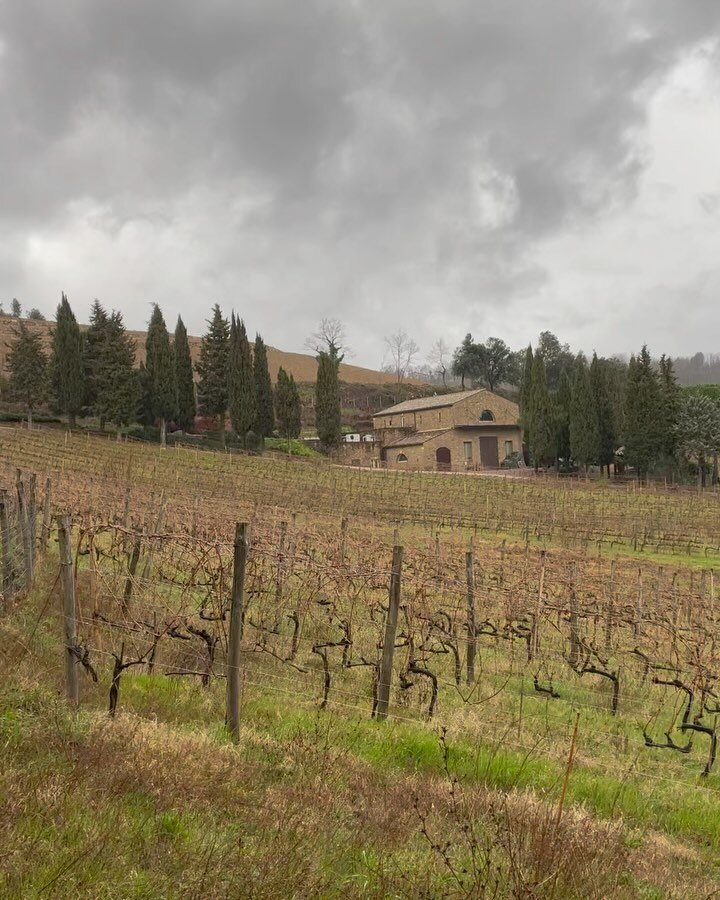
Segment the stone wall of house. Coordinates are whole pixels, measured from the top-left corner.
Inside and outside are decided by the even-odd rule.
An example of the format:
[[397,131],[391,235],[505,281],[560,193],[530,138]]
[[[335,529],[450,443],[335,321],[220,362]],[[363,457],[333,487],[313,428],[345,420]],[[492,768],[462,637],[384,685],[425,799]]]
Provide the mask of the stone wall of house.
[[340,464],[345,465],[365,467],[371,467],[376,464],[374,461],[379,455],[379,446],[375,442],[367,441],[360,441],[362,442],[343,443],[333,452],[332,456],[334,461]]
[[519,409],[517,404],[489,391],[482,392],[459,402],[451,408],[453,415],[452,425],[466,424],[480,420],[484,411],[488,410],[492,415],[494,420],[499,424],[507,425],[511,424],[516,425],[519,420]]
[[381,438],[383,445],[409,433],[436,430],[479,421],[484,411],[489,410],[496,422],[503,424],[517,424],[519,420],[519,410],[517,404],[491,392],[483,390],[450,406],[386,415],[378,415],[373,418],[374,432]]
[[384,453],[385,458],[384,465],[391,469],[407,469],[433,471],[447,466],[438,466],[437,455],[438,448],[447,448],[450,452],[450,470],[455,471],[474,471],[482,468],[479,437],[494,437],[498,445],[498,462],[501,463],[506,456],[522,449],[521,432],[517,425],[489,425],[472,428],[454,429],[428,439],[424,444],[401,447],[386,447]]

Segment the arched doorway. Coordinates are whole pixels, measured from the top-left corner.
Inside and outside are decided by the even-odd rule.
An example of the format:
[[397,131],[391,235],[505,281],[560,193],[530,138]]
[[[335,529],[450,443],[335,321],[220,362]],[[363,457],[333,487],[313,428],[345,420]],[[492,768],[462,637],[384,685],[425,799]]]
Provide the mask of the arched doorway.
[[436,451],[436,465],[438,471],[448,471],[451,467],[451,453],[449,448],[445,447],[439,447]]

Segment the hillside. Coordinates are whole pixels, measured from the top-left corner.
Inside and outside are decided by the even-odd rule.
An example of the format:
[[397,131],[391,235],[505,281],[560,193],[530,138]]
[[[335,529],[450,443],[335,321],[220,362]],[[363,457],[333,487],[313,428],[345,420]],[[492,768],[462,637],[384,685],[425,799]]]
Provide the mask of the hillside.
[[[107,898],[495,898],[499,900],[681,900],[716,896],[720,837],[720,777],[714,757],[718,688],[714,583],[707,570],[720,560],[720,533],[715,495],[540,479],[525,481],[347,470],[326,464],[158,447],[50,431],[1,428],[0,453],[6,534],[0,626],[0,897]],[[689,741],[681,709],[693,716]],[[26,497],[37,517],[22,512]]]
[[[278,371],[281,366],[299,382],[315,382],[317,365],[313,355],[289,352],[268,346],[268,362],[272,379],[276,380]],[[342,362],[340,369],[340,381],[352,384],[378,385],[391,384],[395,381],[394,375]],[[10,316],[0,317],[0,375],[7,376],[6,363],[8,347],[13,338],[13,330],[18,320]],[[25,323],[31,330],[40,332],[48,345],[53,323],[48,321],[37,321],[24,319]],[[145,358],[145,332],[130,330],[129,334],[133,337],[136,343],[136,361],[139,365]],[[201,338],[197,336],[188,336],[193,362],[199,358]],[[81,325],[82,330],[86,329],[87,325]]]

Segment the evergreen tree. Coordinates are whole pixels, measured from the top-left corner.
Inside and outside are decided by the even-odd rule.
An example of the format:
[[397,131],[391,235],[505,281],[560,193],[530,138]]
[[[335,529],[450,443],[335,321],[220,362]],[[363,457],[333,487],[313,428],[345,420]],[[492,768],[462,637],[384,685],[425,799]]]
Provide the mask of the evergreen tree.
[[225,421],[228,404],[229,362],[229,328],[228,321],[222,315],[219,305],[215,304],[212,317],[208,324],[208,330],[202,341],[199,362],[195,365],[200,378],[197,387],[198,404],[200,411],[205,415],[218,418],[222,443],[225,444]]
[[262,338],[258,333],[255,340],[253,358],[255,385],[256,417],[254,430],[262,439],[272,435],[275,423],[273,404],[273,390],[268,366],[267,349]]
[[160,431],[161,445],[166,446],[166,421],[175,415],[176,394],[173,359],[168,331],[161,311],[158,304],[154,304],[146,338],[145,382],[146,398],[148,405],[148,412],[152,421],[160,420]]
[[22,313],[21,305],[17,299],[13,298],[11,305],[11,314],[13,317],[20,318]]
[[598,417],[587,365],[583,358],[577,362],[572,388],[572,393],[570,409],[570,444],[572,456],[587,471],[588,465],[597,459],[599,451],[599,438]]
[[339,388],[339,367],[341,359],[332,348],[328,351],[320,351],[317,356],[318,365],[316,387],[316,424],[319,440],[327,447],[336,447],[341,441],[341,418]]
[[568,344],[561,344],[556,335],[549,331],[543,331],[539,336],[535,351],[543,356],[546,374],[546,384],[549,391],[553,392],[558,391],[562,372],[567,371],[570,376],[574,368],[575,360]]
[[288,376],[282,366],[279,370],[275,394],[275,409],[279,433],[288,440],[288,453],[291,453],[291,440],[296,438],[300,435],[301,427],[301,408],[299,395],[292,375]]
[[482,351],[480,355],[480,374],[492,393],[499,384],[506,382],[512,377],[513,361],[511,350],[503,340],[495,337],[490,337],[482,347]]
[[644,477],[660,456],[663,448],[662,406],[659,383],[646,346],[644,346],[639,356],[630,360],[626,388],[625,417],[625,458],[628,464],[635,467],[640,477]]
[[141,385],[139,375],[135,368],[135,343],[131,336],[127,333],[121,312],[113,311],[109,317],[105,331],[105,339],[101,347],[98,386],[99,391],[98,412],[103,421],[109,421],[116,425],[118,441],[122,438],[122,428],[135,421],[141,397]]
[[556,432],[556,453],[558,460],[568,461],[571,457],[570,434],[570,412],[572,396],[571,382],[567,369],[563,369],[560,378],[559,389],[554,397]]
[[[107,339],[107,332],[109,321],[109,316],[97,298],[92,305],[89,327],[85,335],[83,351],[83,365],[85,380],[85,405],[89,407],[94,415],[99,415],[100,381],[99,369],[101,362],[102,349]],[[104,419],[100,415],[100,422],[101,430],[104,426]]]
[[530,440],[529,445],[534,461],[535,468],[553,456],[554,444],[553,411],[551,401],[546,386],[544,361],[542,355],[538,353],[533,358],[530,395],[528,403],[529,409],[528,415]]
[[229,386],[228,388],[230,417],[233,430],[240,439],[244,447],[248,447],[248,436],[252,431],[256,419],[255,388],[251,350],[243,320],[237,320],[233,312],[231,319],[230,336]]
[[[472,380],[480,377],[482,373],[482,368],[484,361],[484,348],[480,345],[473,342],[472,335],[468,333],[461,344],[454,352],[451,370],[453,375],[461,378],[461,387],[464,391],[466,386],[465,382],[466,378]],[[331,354],[333,348],[329,350]]]
[[662,452],[669,460],[673,459],[678,448],[678,432],[677,428],[681,402],[681,391],[676,379],[672,360],[663,355],[659,363],[660,413],[662,428]]
[[47,398],[48,378],[48,361],[44,351],[40,334],[29,330],[23,321],[19,321],[15,334],[15,338],[10,346],[7,362],[10,375],[10,393],[13,398],[23,403],[27,410],[28,429],[32,427],[33,411]]
[[606,380],[611,412],[612,428],[615,440],[615,450],[624,442],[625,402],[628,365],[620,360],[612,358],[606,361]]
[[532,346],[528,345],[524,360],[524,365],[521,378],[520,387],[519,405],[520,415],[520,423],[524,432],[524,441],[529,447],[530,441],[530,408],[532,389],[533,360],[534,361]]
[[687,456],[696,460],[698,467],[698,480],[701,487],[705,487],[707,458],[720,453],[720,402],[703,394],[697,393],[686,395],[678,400],[677,419],[674,429],[679,447]]
[[64,292],[56,314],[56,325],[52,335],[52,347],[50,363],[51,388],[55,406],[59,412],[68,416],[70,427],[75,426],[77,416],[82,410],[85,400],[85,376],[83,364],[83,344],[81,331]]
[[594,352],[589,372],[590,381],[597,419],[598,435],[598,447],[597,460],[601,468],[607,465],[608,478],[610,474],[610,465],[614,460],[617,447],[617,434],[615,430],[614,413],[610,392],[609,375],[609,368],[607,360],[598,358]]
[[178,425],[185,431],[190,430],[193,426],[196,410],[194,381],[192,364],[187,332],[181,317],[178,317],[174,335],[173,352],[174,373],[176,396],[175,402]]

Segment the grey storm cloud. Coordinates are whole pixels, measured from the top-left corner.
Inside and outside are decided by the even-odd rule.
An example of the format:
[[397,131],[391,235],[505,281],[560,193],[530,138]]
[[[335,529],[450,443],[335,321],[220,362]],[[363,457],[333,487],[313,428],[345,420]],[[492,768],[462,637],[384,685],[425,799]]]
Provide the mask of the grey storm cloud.
[[[715,0],[542,0],[377,0],[205,0],[0,0],[0,295],[24,297],[50,312],[62,288],[82,307],[95,295],[123,309],[131,325],[141,326],[151,298],[198,330],[212,301],[235,307],[274,344],[295,350],[322,314],[345,319],[362,363],[377,364],[383,333],[408,322],[426,344],[442,326],[457,334],[486,321],[488,307],[531,309],[535,292],[562,275],[536,262],[532,251],[541,242],[585,226],[607,211],[631,204],[648,157],[642,138],[650,96],[685,53],[720,36],[720,8]],[[516,323],[508,324],[507,339],[527,339]],[[709,213],[714,203],[697,199]]]

